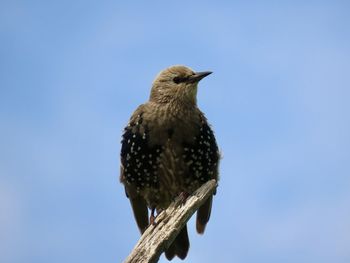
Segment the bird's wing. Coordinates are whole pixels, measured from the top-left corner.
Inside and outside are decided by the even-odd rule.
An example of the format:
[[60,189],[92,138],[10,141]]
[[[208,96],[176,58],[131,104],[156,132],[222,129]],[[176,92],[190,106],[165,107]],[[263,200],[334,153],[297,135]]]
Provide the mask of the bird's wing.
[[134,148],[135,147],[131,148],[132,143],[131,142],[132,138],[135,141],[134,134],[129,126],[125,128],[122,141],[121,159],[120,180],[124,183],[126,196],[128,197],[131,205],[136,222],[141,233],[143,233],[149,225],[147,204],[143,197],[136,191],[140,186],[137,182],[137,174],[132,168],[131,170],[131,165],[134,165],[135,157],[133,156]]
[[196,227],[197,233],[202,234],[204,233],[206,225],[208,222],[210,218],[212,205],[212,196],[210,196],[202,206],[198,209],[196,219]]
[[141,234],[146,230],[149,225],[149,221],[147,204],[143,197],[136,193],[133,193],[133,188],[131,187],[125,186],[125,189],[131,205],[133,212],[135,220],[141,233]]
[[157,145],[150,147],[148,141],[148,135],[147,128],[142,119],[142,106],[132,116],[129,123],[125,129],[122,137],[121,158],[121,171],[120,180],[125,185],[125,189],[133,210],[134,217],[142,234],[149,224],[148,217],[148,208],[147,200],[139,193],[145,188],[158,188],[158,179],[155,173],[154,173],[156,161],[160,151]]
[[[204,117],[203,117],[202,121],[202,125],[200,129],[200,134],[196,137],[200,138],[198,145],[199,149],[203,149],[205,151],[206,159],[202,164],[203,169],[207,174],[203,177],[207,180],[213,179],[218,180],[218,166],[220,157],[218,148],[213,131],[212,130]],[[213,196],[210,196],[203,205],[199,208],[197,212],[196,223],[196,228],[197,232],[201,234],[204,233],[206,225],[210,218],[211,213],[212,203]]]

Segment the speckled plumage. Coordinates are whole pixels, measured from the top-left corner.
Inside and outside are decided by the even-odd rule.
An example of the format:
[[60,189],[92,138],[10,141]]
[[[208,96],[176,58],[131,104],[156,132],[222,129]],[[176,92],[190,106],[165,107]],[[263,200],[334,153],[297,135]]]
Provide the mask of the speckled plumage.
[[[125,186],[126,193],[130,200],[137,223],[142,234],[148,225],[148,209],[159,211],[166,209],[176,196],[183,194],[190,194],[208,180],[213,179],[218,179],[218,168],[219,156],[218,149],[214,135],[204,115],[198,108],[196,103],[197,85],[202,78],[210,74],[209,72],[197,73],[184,66],[174,66],[164,70],[158,75],[153,84],[149,101],[139,106],[133,114],[123,134],[121,154],[121,181]],[[176,255],[182,259],[186,257],[189,248],[189,244],[186,225],[166,252],[166,256],[170,260]],[[203,233],[210,216],[212,197],[197,211],[197,232]]]

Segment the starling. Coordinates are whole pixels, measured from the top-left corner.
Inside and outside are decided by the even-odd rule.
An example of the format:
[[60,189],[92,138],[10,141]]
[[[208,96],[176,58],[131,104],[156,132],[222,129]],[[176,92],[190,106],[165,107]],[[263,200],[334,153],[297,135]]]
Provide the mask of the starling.
[[[154,212],[159,212],[166,209],[175,198],[180,195],[187,196],[207,181],[213,179],[218,180],[219,151],[213,132],[204,115],[197,106],[196,101],[198,82],[213,72],[195,72],[186,66],[172,66],[160,72],[154,81],[151,91],[149,101],[139,106],[132,115],[122,137],[121,158],[121,171],[120,180],[124,184],[126,194],[130,201],[136,222],[142,234],[150,224],[154,222]],[[186,258],[189,248],[189,242],[186,224],[173,242],[165,252],[167,259],[170,260],[177,256],[182,259]],[[210,217],[212,202],[212,196],[197,210],[196,223],[196,229],[198,233],[203,234]],[[152,210],[149,218],[148,209]]]

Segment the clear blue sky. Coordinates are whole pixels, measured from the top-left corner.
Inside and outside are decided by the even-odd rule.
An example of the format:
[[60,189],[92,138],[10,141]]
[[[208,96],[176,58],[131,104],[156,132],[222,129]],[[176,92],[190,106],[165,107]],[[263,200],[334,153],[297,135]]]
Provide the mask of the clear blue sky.
[[122,262],[140,237],[122,187],[118,181],[121,132],[133,110],[148,99],[151,82],[160,70],[173,64],[183,64],[199,71],[210,70],[215,73],[201,82],[198,97],[199,106],[206,114],[215,131],[222,152],[221,179],[210,222],[204,236],[197,236],[192,219],[189,223],[191,248],[186,262],[285,263],[300,262],[350,262],[350,5],[348,1],[240,1],[109,1],[5,1],[0,4],[0,262],[5,263]]

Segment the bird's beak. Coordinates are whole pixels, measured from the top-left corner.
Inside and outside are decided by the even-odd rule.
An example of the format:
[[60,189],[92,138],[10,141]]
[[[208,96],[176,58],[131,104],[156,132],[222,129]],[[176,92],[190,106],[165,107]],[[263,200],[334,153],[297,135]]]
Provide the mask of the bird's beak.
[[205,77],[211,74],[213,72],[209,71],[204,71],[206,72],[197,72],[189,78],[189,81],[193,83],[196,82],[198,82]]

